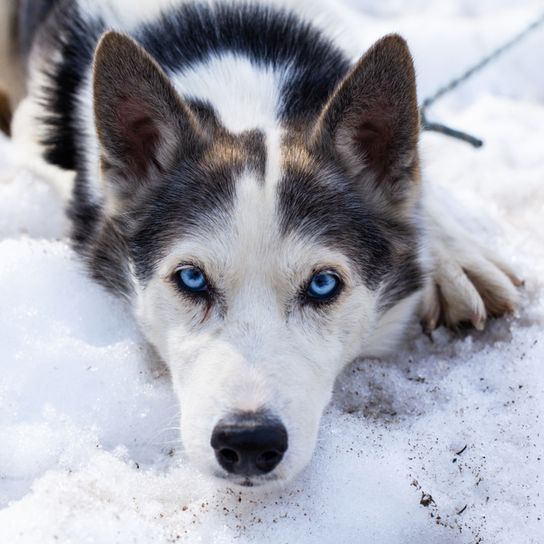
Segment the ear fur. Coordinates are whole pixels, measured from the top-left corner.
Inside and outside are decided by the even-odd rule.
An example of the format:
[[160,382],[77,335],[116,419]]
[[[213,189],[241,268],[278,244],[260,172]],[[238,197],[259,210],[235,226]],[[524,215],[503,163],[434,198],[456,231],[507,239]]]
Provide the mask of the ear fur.
[[364,173],[371,176],[378,184],[387,180],[391,182],[407,176],[413,176],[417,168],[417,145],[419,134],[419,113],[416,90],[415,73],[411,56],[405,41],[399,35],[389,35],[380,40],[363,56],[340,84],[325,106],[312,133],[312,142],[319,147],[334,148],[351,175],[357,177]]
[[202,147],[205,138],[204,131],[190,108],[178,95],[165,73],[157,63],[144,49],[128,36],[112,31],[102,37],[97,47],[94,60],[93,81],[95,124],[100,145],[103,170],[115,181],[117,191],[132,192],[137,184],[151,177],[154,172],[165,170],[178,159],[193,154]]

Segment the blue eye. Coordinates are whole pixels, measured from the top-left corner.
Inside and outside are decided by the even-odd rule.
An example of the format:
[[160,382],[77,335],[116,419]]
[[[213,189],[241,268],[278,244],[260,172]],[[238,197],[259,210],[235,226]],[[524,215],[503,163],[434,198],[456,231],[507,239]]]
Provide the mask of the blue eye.
[[181,269],[177,273],[178,281],[181,287],[186,290],[193,293],[199,293],[207,291],[208,287],[205,275],[201,270],[195,267],[189,267]]
[[321,272],[315,275],[314,275],[308,287],[307,292],[308,296],[314,299],[321,300],[326,300],[332,298],[337,292],[340,286],[340,279],[334,272]]

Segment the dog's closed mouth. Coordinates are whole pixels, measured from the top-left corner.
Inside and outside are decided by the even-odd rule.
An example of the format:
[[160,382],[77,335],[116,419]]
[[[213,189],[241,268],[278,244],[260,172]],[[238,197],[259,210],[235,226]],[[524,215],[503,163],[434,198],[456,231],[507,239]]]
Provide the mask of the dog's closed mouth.
[[217,478],[227,483],[236,485],[237,486],[246,487],[246,488],[259,486],[260,484],[255,481],[248,478],[242,480],[238,479],[217,472],[213,474]]
[[234,475],[228,475],[221,472],[217,471],[213,473],[214,477],[221,481],[225,483],[230,484],[241,487],[248,488],[255,488],[259,487],[264,486],[273,482],[277,482],[279,479],[277,475],[273,474],[265,476],[259,476],[251,478],[245,477],[241,478]]

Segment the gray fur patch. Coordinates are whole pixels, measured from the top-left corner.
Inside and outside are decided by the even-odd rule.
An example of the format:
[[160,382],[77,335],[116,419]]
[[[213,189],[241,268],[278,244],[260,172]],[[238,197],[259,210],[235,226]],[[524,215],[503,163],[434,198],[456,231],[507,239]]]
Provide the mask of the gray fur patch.
[[292,165],[287,168],[278,189],[281,228],[284,234],[293,232],[314,239],[336,250],[342,251],[355,263],[360,275],[370,289],[376,289],[383,283],[386,300],[382,302],[383,310],[424,286],[424,272],[421,267],[419,253],[422,234],[413,223],[374,207],[372,198],[366,200],[342,171],[333,165],[315,163],[311,166]]

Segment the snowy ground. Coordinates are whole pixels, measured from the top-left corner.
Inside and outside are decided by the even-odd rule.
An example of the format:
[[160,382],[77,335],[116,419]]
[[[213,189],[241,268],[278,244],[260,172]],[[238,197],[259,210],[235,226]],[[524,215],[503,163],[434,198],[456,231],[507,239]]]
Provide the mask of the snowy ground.
[[[324,418],[317,452],[307,471],[281,493],[260,494],[216,488],[185,465],[176,432],[176,402],[165,373],[153,361],[126,310],[87,278],[63,237],[65,226],[60,205],[49,186],[14,165],[15,150],[0,137],[0,182],[0,213],[0,508],[0,542],[5,543],[254,543],[507,543],[544,543],[544,301],[542,295],[544,272],[544,33],[543,29],[456,94],[435,108],[432,116],[484,137],[487,145],[479,151],[436,135],[424,135],[422,149],[428,179],[445,186],[484,228],[477,234],[510,259],[526,282],[520,317],[494,321],[484,333],[453,334],[439,329],[432,342],[416,332],[398,355],[387,361],[359,361],[349,368],[339,382],[333,403]],[[423,96],[519,29],[542,9],[541,1],[512,1],[350,0],[359,11],[361,28],[368,29],[368,41],[388,31],[401,31],[412,44]]]

